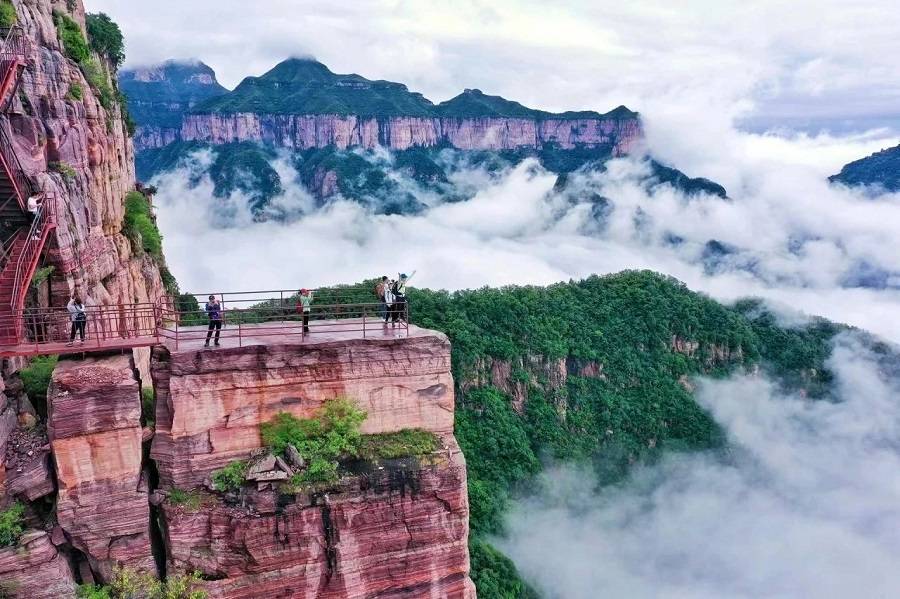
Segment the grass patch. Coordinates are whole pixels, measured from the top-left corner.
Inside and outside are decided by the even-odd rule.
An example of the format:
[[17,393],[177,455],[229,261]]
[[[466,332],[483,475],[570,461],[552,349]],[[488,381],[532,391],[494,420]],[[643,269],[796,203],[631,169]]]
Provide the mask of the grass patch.
[[53,372],[58,360],[58,356],[40,356],[32,359],[27,368],[20,370],[19,374],[24,384],[24,388],[27,395],[33,400],[37,399],[45,401],[47,392]]
[[79,599],[205,599],[209,596],[201,588],[202,580],[198,572],[185,575],[174,574],[167,576],[165,581],[158,580],[150,573],[140,573],[128,568],[117,568],[114,573],[112,580],[106,585],[79,585],[76,595]]
[[52,264],[41,268],[38,268],[33,275],[31,281],[31,287],[35,289],[39,288],[41,284],[45,282],[55,270],[55,268]]
[[64,162],[50,162],[48,166],[50,170],[61,174],[66,181],[73,181],[77,175],[76,170],[70,165]]
[[440,441],[434,433],[420,429],[405,429],[397,432],[368,435],[363,435],[361,443],[359,457],[370,460],[385,459],[393,459],[405,457],[416,457],[429,454],[437,450],[440,446]]
[[153,426],[155,422],[155,390],[152,388],[141,388],[141,415],[146,426]]
[[198,492],[194,490],[185,490],[176,488],[169,491],[168,498],[170,504],[181,507],[191,511],[196,511],[201,507],[202,501],[202,495]]
[[79,101],[83,99],[83,89],[81,85],[76,83],[72,83],[69,88],[67,95],[68,98],[74,100]]
[[6,509],[0,512],[0,547],[6,547],[15,546],[24,532],[25,528],[24,523],[24,516],[25,508],[23,504],[16,502]]
[[17,16],[15,8],[10,0],[2,0],[0,3],[0,28],[8,29],[17,23]]
[[249,464],[244,460],[236,460],[220,470],[213,472],[212,477],[213,488],[217,491],[221,492],[238,491],[245,480]]
[[140,192],[132,191],[127,194],[125,200],[125,213],[123,221],[122,233],[130,240],[133,250],[137,255],[145,252],[155,259],[158,263],[162,263],[163,259],[162,250],[162,237],[157,226],[152,217],[149,200]]

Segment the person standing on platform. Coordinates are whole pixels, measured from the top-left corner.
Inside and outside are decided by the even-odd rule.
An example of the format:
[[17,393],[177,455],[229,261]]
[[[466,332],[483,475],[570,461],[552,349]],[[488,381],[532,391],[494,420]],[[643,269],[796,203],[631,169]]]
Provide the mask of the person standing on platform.
[[206,338],[205,347],[209,347],[210,341],[214,330],[215,334],[214,344],[217,348],[220,344],[219,341],[222,324],[222,310],[220,302],[216,299],[214,295],[210,295],[206,304],[205,308],[208,318],[208,330]]
[[313,293],[309,290],[304,288],[299,291],[299,296],[297,304],[297,312],[302,314],[303,333],[305,334],[310,332],[309,325],[309,319],[311,311],[311,303],[313,300]]
[[66,345],[71,347],[75,342],[76,334],[79,334],[79,343],[84,345],[87,316],[85,310],[85,306],[80,298],[77,294],[67,303],[67,309],[69,313],[71,321],[70,341]]

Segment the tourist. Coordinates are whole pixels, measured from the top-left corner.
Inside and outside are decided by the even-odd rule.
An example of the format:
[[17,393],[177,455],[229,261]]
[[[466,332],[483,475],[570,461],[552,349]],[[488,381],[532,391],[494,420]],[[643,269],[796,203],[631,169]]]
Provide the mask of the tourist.
[[205,306],[205,310],[209,319],[208,330],[206,338],[205,347],[208,347],[214,330],[215,330],[214,346],[220,346],[219,340],[222,323],[222,310],[220,302],[216,299],[214,295],[210,295]]
[[[39,199],[37,195],[28,196],[27,203],[27,210],[31,217],[33,223],[37,219],[40,206]],[[40,240],[41,230],[39,227],[35,227],[33,234],[32,239],[36,241]]]
[[406,287],[411,276],[401,273],[398,278],[393,284],[391,290],[394,296],[394,300],[391,318],[393,325],[402,319],[403,321],[407,321],[407,308]]
[[299,296],[297,304],[297,312],[302,313],[303,333],[310,333],[309,324],[309,318],[311,310],[311,304],[313,297],[313,293],[309,290],[304,288],[299,291]]
[[383,276],[375,288],[375,294],[379,301],[379,315],[386,324],[388,317],[387,305],[385,301],[385,295],[388,290],[389,292],[389,281],[387,276]]
[[384,298],[383,303],[385,307],[384,318],[384,322],[385,326],[393,317],[395,298],[393,290],[392,291],[394,285],[393,281],[387,281],[384,288]]
[[66,345],[71,346],[75,343],[76,333],[79,335],[79,343],[83,345],[85,338],[86,322],[87,318],[84,304],[80,298],[76,293],[70,300],[67,305],[67,309],[69,313],[71,321],[70,341]]

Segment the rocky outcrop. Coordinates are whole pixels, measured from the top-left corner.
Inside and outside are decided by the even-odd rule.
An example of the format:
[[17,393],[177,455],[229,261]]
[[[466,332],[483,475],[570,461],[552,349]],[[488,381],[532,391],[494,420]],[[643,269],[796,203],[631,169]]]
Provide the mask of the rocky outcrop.
[[42,531],[30,531],[21,538],[17,546],[0,550],[0,596],[26,599],[57,599],[75,596],[76,584],[67,560],[57,549],[51,541],[49,533]]
[[61,361],[55,369],[48,394],[49,434],[58,480],[57,515],[60,526],[65,530],[73,545],[87,556],[93,570],[107,581],[115,564],[152,572],[156,570],[150,547],[148,490],[142,476],[142,432],[140,422],[140,388],[130,356],[115,356]]
[[395,150],[446,145],[465,150],[510,150],[526,148],[539,149],[550,145],[563,149],[582,147],[606,147],[614,157],[631,151],[643,136],[638,117],[599,119],[546,119],[487,117],[475,118],[391,117],[383,118],[317,114],[210,113],[212,114],[185,114],[181,131],[181,139],[218,144],[246,141],[265,143],[298,150],[334,146],[340,149],[357,146],[368,149],[380,146]]
[[342,396],[350,398],[369,415],[363,425],[364,433],[390,432],[406,428],[420,428],[438,433],[452,433],[454,401],[449,342],[443,334],[426,331],[401,340],[358,340],[261,345],[208,352],[201,348],[172,351],[162,347],[155,348],[151,368],[156,394],[156,431],[150,456],[157,462],[161,485],[185,488],[200,486],[211,472],[233,460],[245,458],[262,445],[258,426],[283,411],[305,418],[312,416],[326,400]]
[[[158,266],[148,257],[135,255],[128,240],[121,232],[124,213],[124,195],[135,187],[133,150],[118,102],[114,99],[104,108],[98,92],[89,84],[78,65],[64,56],[53,19],[53,10],[66,12],[83,26],[84,11],[80,0],[66,3],[45,1],[15,2],[19,24],[32,41],[16,99],[9,115],[0,115],[0,125],[10,132],[24,170],[36,180],[42,189],[53,192],[58,224],[45,255],[55,268],[51,281],[51,301],[53,305],[64,304],[77,287],[88,303],[107,304],[153,301],[163,292]],[[73,87],[80,87],[82,98],[76,101],[70,92]]]
[[194,513],[168,503],[163,506],[169,571],[199,571],[208,581],[204,586],[213,598],[311,597],[324,598],[363,597],[444,597],[463,598],[476,596],[468,575],[466,470],[463,458],[451,435],[446,437],[446,448],[429,464],[401,464],[343,481],[340,486],[323,495],[277,496],[273,493],[255,496],[244,509],[228,506],[214,498]]
[[128,98],[129,111],[138,126],[134,138],[135,151],[161,147],[180,139],[181,122],[182,114],[202,101],[228,92],[217,81],[213,70],[201,62],[168,61],[160,65],[124,70],[119,73],[119,85]]

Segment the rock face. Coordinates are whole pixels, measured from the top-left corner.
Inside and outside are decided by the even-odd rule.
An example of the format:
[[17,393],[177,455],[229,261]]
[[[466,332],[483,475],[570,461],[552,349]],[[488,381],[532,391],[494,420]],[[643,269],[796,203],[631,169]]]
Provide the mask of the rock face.
[[192,513],[166,503],[163,507],[170,571],[200,571],[208,581],[204,586],[214,598],[294,597],[325,598],[362,597],[475,597],[475,590],[468,576],[467,528],[468,520],[465,463],[452,436],[447,436],[445,453],[433,464],[395,469],[342,482],[341,487],[323,496],[261,496],[252,501],[252,514],[216,502]]
[[13,548],[0,549],[0,597],[19,597],[30,599],[56,599],[75,596],[76,584],[67,560],[57,549],[51,541],[49,534],[43,531],[32,531],[23,536],[18,546]]
[[625,155],[642,139],[642,127],[637,117],[586,119],[556,119],[540,120],[528,118],[484,117],[469,118],[395,117],[384,118],[319,114],[212,113],[184,115],[181,139],[218,144],[246,141],[265,143],[298,150],[331,146],[341,149],[357,146],[368,149],[381,146],[395,150],[446,145],[465,150],[511,150],[525,148],[539,149],[549,145],[563,149],[582,147],[606,147],[612,156]]
[[450,346],[445,336],[434,331],[404,339],[378,341],[357,339],[352,341],[255,346],[224,349],[214,352],[192,349],[171,352],[165,348],[155,348],[151,368],[156,394],[156,431],[150,456],[157,462],[161,485],[188,488],[201,485],[210,472],[236,459],[243,459],[262,445],[258,426],[283,411],[308,418],[328,399],[346,395],[369,414],[362,427],[365,433],[391,432],[404,428],[420,428],[444,435],[453,433],[454,392],[450,366]]
[[119,76],[119,86],[128,98],[129,111],[138,124],[134,140],[135,151],[164,146],[180,139],[182,114],[200,102],[227,92],[217,81],[213,70],[201,62],[182,62],[170,60],[160,65],[120,71]]
[[65,530],[74,546],[86,554],[94,571],[107,580],[116,564],[152,572],[156,570],[150,547],[148,491],[142,477],[142,457],[140,415],[140,388],[130,356],[117,356],[61,361],[55,369],[48,394],[49,433],[58,479],[57,515],[60,526]]
[[[51,305],[64,305],[76,287],[88,304],[108,304],[143,302],[159,297],[163,290],[157,265],[147,256],[134,256],[130,243],[121,232],[124,213],[124,195],[135,186],[133,150],[117,101],[104,108],[98,94],[87,81],[78,65],[64,56],[53,18],[54,9],[67,13],[83,27],[84,12],[81,0],[63,3],[41,0],[15,3],[19,23],[31,42],[17,95],[9,114],[0,114],[0,126],[10,132],[23,168],[43,189],[54,192],[58,224],[45,255],[55,269],[50,281]],[[82,90],[82,100],[75,100],[69,92],[76,85]]]

